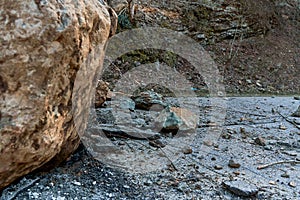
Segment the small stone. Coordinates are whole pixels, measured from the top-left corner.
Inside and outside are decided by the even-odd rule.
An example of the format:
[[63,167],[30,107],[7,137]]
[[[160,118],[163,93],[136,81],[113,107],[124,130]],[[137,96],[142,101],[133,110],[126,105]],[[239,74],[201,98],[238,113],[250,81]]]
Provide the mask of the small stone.
[[246,132],[244,127],[240,127],[240,133],[245,134]]
[[223,167],[219,165],[215,165],[214,168],[214,169],[219,170],[223,169]]
[[203,144],[207,146],[213,146],[213,142],[208,140],[209,141],[204,141]]
[[291,176],[286,172],[283,174],[281,174],[281,177],[285,178],[289,178]]
[[236,175],[240,175],[242,173],[239,171],[234,171],[233,173]]
[[245,81],[249,84],[252,84],[252,81],[249,79],[248,79]]
[[125,189],[129,189],[131,187],[127,185],[123,185],[123,186]]
[[286,130],[288,128],[283,125],[281,125],[280,124],[279,129],[284,130]]
[[254,141],[255,143],[261,146],[265,146],[266,144],[266,143],[265,139],[261,137],[257,137]]
[[296,100],[300,100],[300,96],[295,96],[294,99]]
[[273,114],[277,112],[276,111],[273,107],[271,110],[271,111]]
[[292,187],[296,187],[296,183],[293,181],[291,181],[291,183],[290,181],[288,185]]
[[225,187],[226,188],[233,193],[240,196],[247,197],[253,196],[257,194],[259,189],[253,184],[248,183],[240,180],[236,180],[234,181],[229,181],[223,182],[223,184]]
[[197,117],[194,113],[187,109],[175,107],[168,107],[162,111],[159,116],[155,120],[156,127],[158,127],[162,124],[162,132],[176,132],[179,130],[182,132],[187,132],[195,130],[197,126]]
[[223,135],[222,133],[222,138],[225,139],[230,139],[231,138],[231,134],[225,133]]
[[81,186],[81,183],[77,181],[75,181],[72,182],[74,185]]
[[160,140],[150,140],[149,143],[150,146],[158,148],[162,148],[166,146],[167,145],[163,144]]
[[183,153],[186,154],[190,154],[194,151],[190,148],[187,148],[183,150]]
[[235,162],[234,160],[230,159],[228,165],[230,168],[239,168],[241,165],[240,164]]
[[258,87],[262,87],[262,85],[259,80],[258,82],[257,80],[256,84]]
[[197,37],[197,39],[205,39],[205,34],[199,34],[195,37]]
[[272,185],[276,185],[276,182],[274,181],[269,181],[269,184]]
[[[163,110],[164,107],[166,107],[166,105],[163,101],[163,96],[155,92],[148,90],[149,91],[140,92],[139,94],[135,95],[134,95],[130,98],[134,101],[136,110],[137,109],[148,110],[157,110],[152,108],[154,105],[158,105],[160,106],[158,110]],[[158,108],[157,106],[156,108]]]

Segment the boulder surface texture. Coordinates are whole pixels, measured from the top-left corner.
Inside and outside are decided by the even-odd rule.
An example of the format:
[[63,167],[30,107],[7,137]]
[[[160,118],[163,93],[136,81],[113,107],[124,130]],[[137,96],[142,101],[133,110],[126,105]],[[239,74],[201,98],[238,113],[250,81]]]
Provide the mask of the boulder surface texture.
[[[85,120],[78,126],[82,129],[76,129],[74,123],[74,117],[72,113],[73,102],[77,103],[76,108],[86,116],[93,94],[93,82],[99,74],[95,74],[101,70],[104,51],[104,46],[115,24],[112,19],[116,16],[111,16],[113,11],[98,0],[72,0],[64,1],[50,0],[46,1],[38,0],[0,0],[0,39],[1,43],[0,54],[0,190],[16,179],[42,166],[55,165],[64,160],[78,147],[79,141],[78,130],[84,130]],[[85,103],[73,101],[74,97],[74,84],[79,70],[83,73],[89,74],[89,78],[82,82],[82,95],[86,97]]]

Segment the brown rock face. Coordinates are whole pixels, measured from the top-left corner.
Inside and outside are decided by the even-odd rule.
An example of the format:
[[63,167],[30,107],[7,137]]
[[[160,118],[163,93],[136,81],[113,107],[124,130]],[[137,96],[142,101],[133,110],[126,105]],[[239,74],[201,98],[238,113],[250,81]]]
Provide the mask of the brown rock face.
[[[83,131],[86,125],[84,120],[77,124],[79,128],[75,129],[72,107],[76,107],[81,119],[86,119],[94,90],[92,84],[101,67],[104,53],[103,49],[108,36],[115,31],[110,29],[114,16],[109,15],[113,12],[96,0],[45,1],[33,0],[17,0],[13,1],[3,0],[0,3],[0,39],[1,43],[0,54],[0,190],[16,179],[38,168],[46,163],[50,165],[59,163],[71,154],[77,147],[79,143],[79,138],[76,130]],[[81,91],[85,103],[78,101],[74,94],[74,84],[77,80],[77,93]],[[77,78],[79,69],[81,73],[86,74],[85,79],[78,82]]]

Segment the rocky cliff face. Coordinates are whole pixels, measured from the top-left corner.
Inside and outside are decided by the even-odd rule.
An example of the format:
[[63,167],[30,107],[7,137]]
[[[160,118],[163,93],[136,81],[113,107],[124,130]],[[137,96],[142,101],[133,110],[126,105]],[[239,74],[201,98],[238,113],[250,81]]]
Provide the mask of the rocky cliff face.
[[[21,0],[11,1],[5,0],[0,2],[0,39],[1,43],[0,56],[0,167],[0,189],[7,185],[19,177],[47,163],[50,165],[59,163],[71,154],[77,147],[79,143],[79,138],[73,122],[72,107],[76,107],[79,113],[83,115],[82,120],[87,118],[88,111],[93,93],[93,82],[101,67],[104,45],[110,34],[115,31],[110,29],[115,26],[115,16],[113,11],[97,0],[59,1]],[[82,82],[81,92],[85,99],[85,103],[76,101],[73,90],[75,80],[79,70],[90,76]],[[82,131],[85,126],[84,120],[77,130]]]

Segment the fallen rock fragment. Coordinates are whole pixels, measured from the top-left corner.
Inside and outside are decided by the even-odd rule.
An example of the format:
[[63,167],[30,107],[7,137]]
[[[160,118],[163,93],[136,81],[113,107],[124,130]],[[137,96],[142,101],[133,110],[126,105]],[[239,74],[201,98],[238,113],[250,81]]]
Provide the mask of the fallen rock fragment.
[[162,148],[166,146],[166,145],[159,140],[150,140],[149,143],[150,146],[158,148]]
[[223,186],[230,191],[235,194],[241,196],[245,197],[249,197],[253,196],[257,194],[259,190],[254,184],[248,183],[244,181],[238,180],[234,180],[236,181],[227,181],[223,182]]
[[296,100],[300,100],[300,96],[295,96],[294,99]]
[[282,174],[281,173],[281,177],[286,178],[290,178],[290,175],[286,172]]
[[135,107],[136,109],[147,110],[163,110],[167,105],[167,104],[163,102],[163,98],[162,95],[152,91],[146,91],[142,92],[138,93],[140,94],[134,95],[130,98],[135,102]]
[[273,180],[269,181],[269,184],[272,185],[276,185],[276,181],[271,181]]
[[205,140],[204,142],[203,140],[203,144],[209,147],[213,146],[215,144],[213,142],[209,140]]
[[290,181],[288,185],[292,187],[296,187],[296,183],[293,181],[291,181],[291,183]]
[[183,151],[184,154],[192,154],[193,152],[194,151],[190,148],[185,148]]
[[241,165],[238,163],[231,159],[230,158],[228,165],[230,168],[239,168]]
[[220,165],[216,165],[215,164],[214,169],[219,170],[223,169],[224,168]]
[[265,146],[266,144],[266,143],[265,139],[261,137],[257,137],[254,141],[255,143],[261,146]]
[[197,121],[198,119],[196,115],[192,112],[188,110],[183,108],[171,107],[167,107],[166,109],[161,112],[160,116],[155,119],[155,124],[158,126],[162,126],[162,132],[171,132],[173,133],[179,131],[177,130],[184,131],[188,131],[195,130],[197,126]]
[[160,137],[158,133],[151,131],[150,129],[144,130],[134,127],[118,125],[118,126],[111,124],[99,124],[99,127],[95,127],[88,129],[91,131],[95,133],[103,131],[106,135],[108,137],[115,137],[130,138],[144,140],[154,140],[159,138]]
[[287,128],[287,127],[281,124],[280,126],[279,124],[279,129],[282,130],[286,130]]

